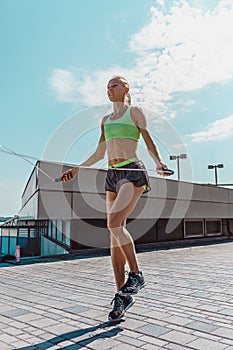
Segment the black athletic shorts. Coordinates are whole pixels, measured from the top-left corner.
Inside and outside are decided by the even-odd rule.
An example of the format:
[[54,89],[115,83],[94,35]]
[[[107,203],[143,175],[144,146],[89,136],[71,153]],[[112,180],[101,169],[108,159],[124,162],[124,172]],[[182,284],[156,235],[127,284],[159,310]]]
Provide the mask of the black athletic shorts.
[[[116,192],[116,194],[119,190],[121,185],[125,183],[130,182],[134,183],[134,185],[138,187],[142,186],[144,188],[144,192],[142,193],[146,193],[150,191],[151,189],[147,172],[145,170],[141,171],[133,171],[134,168],[135,169],[145,169],[145,167],[142,161],[138,160],[123,166],[122,165],[118,171],[117,167],[108,169],[107,174],[105,185],[105,190],[107,191]],[[120,170],[124,168],[128,169],[132,169],[132,170]]]

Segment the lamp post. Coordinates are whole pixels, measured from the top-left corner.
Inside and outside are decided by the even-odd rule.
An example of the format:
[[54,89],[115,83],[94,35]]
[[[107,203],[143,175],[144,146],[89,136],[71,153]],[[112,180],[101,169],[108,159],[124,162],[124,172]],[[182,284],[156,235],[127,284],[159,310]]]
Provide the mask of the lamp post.
[[215,165],[208,165],[208,169],[215,169],[215,184],[217,187],[218,183],[217,170],[217,168],[222,168],[225,166],[222,164],[219,164]]
[[178,178],[178,182],[180,179],[180,168],[179,159],[186,159],[187,157],[187,155],[185,154],[181,154],[179,155],[172,155],[170,156],[170,160],[177,160],[177,168]]

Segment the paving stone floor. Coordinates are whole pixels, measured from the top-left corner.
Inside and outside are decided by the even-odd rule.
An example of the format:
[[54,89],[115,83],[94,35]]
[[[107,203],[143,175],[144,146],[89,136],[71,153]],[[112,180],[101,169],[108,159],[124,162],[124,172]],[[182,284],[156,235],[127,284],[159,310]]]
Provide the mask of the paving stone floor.
[[138,253],[138,259],[147,281],[147,285],[135,298],[135,303],[127,312],[123,321],[117,324],[108,324],[107,316],[111,309],[110,303],[115,291],[111,261],[109,256],[41,262],[22,262],[18,265],[0,264],[0,350],[13,350],[62,349],[66,350],[91,349],[111,349],[124,350],[129,349],[162,350],[233,350],[233,242],[213,245]]

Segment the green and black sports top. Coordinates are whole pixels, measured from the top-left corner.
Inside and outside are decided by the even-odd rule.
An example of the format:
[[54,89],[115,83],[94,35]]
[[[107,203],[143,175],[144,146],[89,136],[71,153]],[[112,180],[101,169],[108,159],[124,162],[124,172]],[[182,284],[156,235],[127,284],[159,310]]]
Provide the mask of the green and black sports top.
[[109,116],[104,124],[104,128],[105,140],[107,141],[114,138],[126,138],[138,141],[140,137],[140,131],[136,126],[131,118],[130,113],[130,108],[129,106],[123,115],[123,116],[117,119],[113,120],[111,120]]

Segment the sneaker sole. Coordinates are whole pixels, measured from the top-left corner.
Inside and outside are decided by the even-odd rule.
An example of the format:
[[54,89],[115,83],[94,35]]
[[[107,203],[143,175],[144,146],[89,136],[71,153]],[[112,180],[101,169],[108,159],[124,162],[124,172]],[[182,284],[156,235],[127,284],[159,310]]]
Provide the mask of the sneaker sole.
[[110,319],[112,318],[108,317],[108,321],[111,322],[117,322],[123,319],[124,317],[124,312],[122,315],[115,319]]
[[134,306],[132,305],[136,302],[133,300],[132,301],[129,305],[128,303],[127,307],[123,310],[126,311],[132,306]]
[[145,282],[141,285],[140,286],[140,290],[144,288],[146,284],[146,282]]

